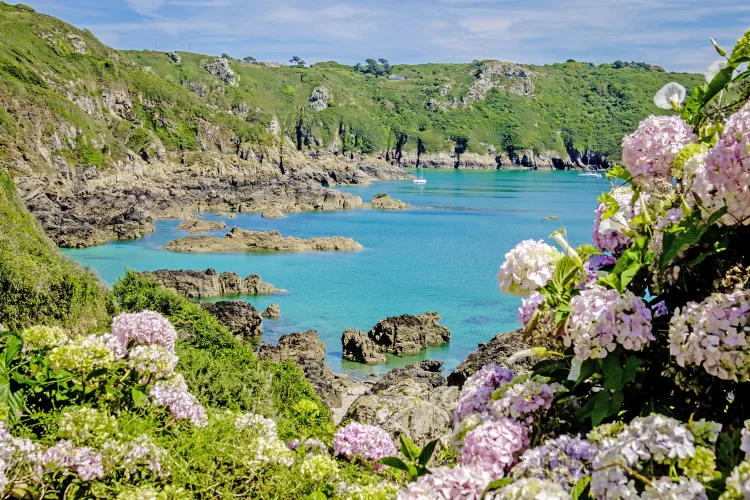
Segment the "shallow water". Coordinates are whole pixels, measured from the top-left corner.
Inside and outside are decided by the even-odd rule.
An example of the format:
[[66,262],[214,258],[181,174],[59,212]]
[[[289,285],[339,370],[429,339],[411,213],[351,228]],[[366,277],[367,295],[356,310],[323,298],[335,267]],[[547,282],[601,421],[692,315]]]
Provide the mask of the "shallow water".
[[[516,311],[521,299],[500,295],[495,276],[506,252],[524,238],[545,238],[564,222],[573,245],[589,242],[597,196],[609,186],[605,179],[580,178],[573,172],[427,170],[427,185],[415,185],[410,181],[379,182],[367,187],[340,187],[369,201],[375,193],[385,192],[414,206],[412,210],[391,212],[366,209],[340,212],[311,212],[291,214],[282,219],[262,219],[259,214],[238,214],[236,219],[224,218],[229,228],[234,225],[250,230],[278,230],[285,236],[311,237],[340,235],[354,238],[366,248],[359,252],[302,253],[192,254],[161,251],[162,244],[189,234],[176,228],[180,220],[157,221],[155,233],[133,242],[116,242],[94,248],[65,250],[66,255],[97,270],[110,284],[128,268],[140,271],[162,269],[213,269],[238,273],[244,277],[254,272],[275,286],[289,290],[288,294],[242,298],[262,310],[273,302],[280,305],[282,316],[277,320],[264,320],[265,340],[274,342],[282,333],[316,329],[328,350],[328,361],[333,370],[363,377],[426,358],[443,359],[446,372],[456,366],[480,343],[491,339],[495,334],[517,328]],[[419,356],[389,359],[388,365],[370,367],[341,360],[341,336],[345,328],[367,330],[384,317],[417,312],[437,311],[452,334],[452,341],[444,346],[427,349]],[[553,215],[559,217],[561,222],[541,219]],[[227,229],[205,234],[222,236]],[[207,213],[206,219],[222,220]]]

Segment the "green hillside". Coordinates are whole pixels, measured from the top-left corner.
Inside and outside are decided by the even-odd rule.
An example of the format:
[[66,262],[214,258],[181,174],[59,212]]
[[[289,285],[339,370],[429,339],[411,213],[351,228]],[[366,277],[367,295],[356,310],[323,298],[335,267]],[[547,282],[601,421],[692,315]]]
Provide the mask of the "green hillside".
[[[217,57],[179,52],[179,63],[168,53],[149,51],[116,51],[100,43],[93,35],[26,7],[0,3],[0,128],[1,161],[23,157],[25,162],[42,165],[36,146],[58,133],[68,163],[101,166],[110,165],[131,150],[145,157],[158,151],[160,142],[167,151],[218,149],[226,153],[250,149],[260,155],[274,142],[272,122],[279,123],[281,131],[302,148],[333,148],[367,154],[397,149],[416,150],[419,141],[426,152],[449,151],[457,142],[469,152],[555,152],[564,157],[566,151],[589,149],[617,159],[621,137],[648,113],[657,113],[650,96],[665,83],[675,80],[691,88],[703,78],[697,75],[674,74],[629,67],[597,67],[575,62],[537,66],[487,61],[462,64],[394,65],[389,74],[406,78],[399,81],[388,81],[388,75],[377,77],[334,62],[316,64],[311,67],[268,67],[231,59],[227,63],[235,74],[236,86],[227,83],[203,69],[206,64],[216,64]],[[495,69],[500,72],[486,77],[492,88],[472,102],[464,102],[481,77]],[[329,97],[318,112],[310,109],[311,93],[323,85]]]

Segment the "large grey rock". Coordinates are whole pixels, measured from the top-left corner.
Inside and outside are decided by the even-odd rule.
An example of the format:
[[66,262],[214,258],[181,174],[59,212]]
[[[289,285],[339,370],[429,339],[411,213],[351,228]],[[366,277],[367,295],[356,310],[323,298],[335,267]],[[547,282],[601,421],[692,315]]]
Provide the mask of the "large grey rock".
[[277,362],[284,361],[291,361],[300,366],[304,373],[306,378],[311,384],[323,402],[328,408],[336,408],[341,406],[342,400],[341,390],[334,374],[325,363],[326,349],[315,330],[309,330],[303,333],[293,333],[281,336],[276,345],[265,344],[260,347],[258,353],[259,358],[272,360]]
[[459,394],[458,388],[446,385],[446,379],[439,374],[441,362],[427,361],[398,369],[391,370],[366,393],[358,398],[349,409],[343,421],[355,421],[379,426],[386,430],[395,440],[400,434],[405,434],[421,446],[433,439],[447,435],[450,431],[453,420],[453,414]]
[[278,304],[271,304],[263,311],[262,315],[263,317],[272,318],[278,318],[280,315],[280,308]]
[[238,274],[229,272],[217,273],[214,269],[210,268],[204,271],[184,270],[161,270],[139,273],[153,279],[163,287],[171,289],[188,298],[195,298],[216,297],[228,295],[258,295],[280,293],[286,290],[278,289],[272,284],[263,282],[260,276],[253,274],[243,279]]
[[203,303],[202,306],[210,313],[218,319],[220,323],[229,329],[229,331],[239,338],[250,338],[262,336],[263,332],[262,315],[252,305],[244,301],[238,300],[233,300],[229,301],[219,301],[215,303]]
[[329,103],[331,100],[331,94],[329,90],[326,86],[322,85],[314,89],[309,100],[308,109],[316,112],[321,111],[327,108]]
[[460,363],[448,377],[448,385],[462,387],[466,380],[484,366],[492,363],[512,369],[518,374],[522,374],[528,372],[535,362],[536,358],[524,358],[509,364],[506,360],[517,352],[530,347],[523,337],[523,329],[499,334],[488,342],[479,344],[478,349],[470,354],[467,359]]
[[178,229],[184,230],[191,233],[198,233],[222,229],[226,228],[226,223],[222,221],[216,221],[194,220],[190,219],[182,222],[178,225]]
[[230,67],[227,58],[220,57],[210,62],[205,62],[200,66],[210,74],[216,77],[223,82],[233,86],[237,86],[239,78]]
[[375,344],[364,332],[354,329],[346,329],[342,336],[342,354],[344,358],[352,361],[369,364],[382,364],[387,362],[385,355],[380,351],[380,347]]
[[189,237],[176,239],[164,245],[163,249],[186,252],[235,252],[264,251],[287,252],[314,251],[354,251],[359,250],[363,247],[352,239],[338,236],[303,239],[295,237],[284,237],[277,231],[264,232],[256,231],[248,231],[234,226],[223,238],[207,236]]
[[385,193],[378,193],[373,196],[371,203],[371,207],[374,209],[383,210],[402,210],[409,209],[410,205],[399,200],[392,198]]

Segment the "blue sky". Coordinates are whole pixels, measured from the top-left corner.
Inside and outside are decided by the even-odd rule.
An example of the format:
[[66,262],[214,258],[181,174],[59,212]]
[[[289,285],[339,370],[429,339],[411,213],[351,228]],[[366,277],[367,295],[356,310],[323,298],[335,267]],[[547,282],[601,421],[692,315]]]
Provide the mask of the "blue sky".
[[83,28],[88,28],[106,44],[121,49],[189,50],[207,54],[227,53],[238,58],[251,55],[261,60],[287,61],[294,54],[310,63],[331,60],[352,64],[370,57],[385,57],[393,63],[450,62],[493,59],[540,64],[573,59],[598,63],[627,59],[663,65],[667,70],[701,72],[717,57],[707,38],[712,36],[729,49],[750,25],[750,2],[746,0],[524,0],[354,0],[350,1],[246,0],[24,0],[29,6]]

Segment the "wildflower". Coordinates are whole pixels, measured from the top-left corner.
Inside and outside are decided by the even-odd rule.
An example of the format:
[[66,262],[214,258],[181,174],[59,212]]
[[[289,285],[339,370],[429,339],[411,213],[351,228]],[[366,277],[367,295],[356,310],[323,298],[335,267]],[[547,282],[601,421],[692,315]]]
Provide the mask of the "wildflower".
[[159,380],[150,391],[150,395],[153,401],[158,404],[166,407],[175,418],[179,420],[188,419],[195,425],[200,426],[204,426],[207,420],[204,409],[193,395],[189,391],[182,374],[176,374],[171,379]]
[[73,339],[67,343],[54,348],[48,353],[48,358],[53,369],[58,370],[66,370],[72,372],[89,372],[97,368],[105,368],[110,366],[114,360],[113,352],[104,344],[101,336],[92,334],[87,336],[80,336]]
[[710,84],[716,75],[727,67],[728,63],[726,59],[718,59],[710,64],[704,72],[704,77],[706,82]]
[[571,311],[567,328],[563,340],[566,346],[573,345],[575,353],[583,360],[590,358],[604,358],[620,344],[627,350],[640,350],[654,337],[651,331],[651,311],[641,299],[628,290],[622,295],[616,290],[607,289],[599,285],[593,285],[571,300]]
[[333,441],[334,455],[338,456],[340,455],[350,459],[356,456],[370,462],[374,462],[384,457],[396,455],[396,450],[389,434],[380,427],[353,422],[338,430],[335,435]]
[[662,109],[673,109],[677,110],[681,108],[681,104],[684,100],[686,96],[686,91],[685,87],[675,82],[670,82],[662,87],[655,95],[653,101],[656,106]]
[[249,413],[243,413],[236,418],[235,423],[236,430],[246,430],[256,435],[264,436],[277,435],[277,430],[276,423],[272,420],[257,414]]
[[246,450],[247,465],[254,467],[261,467],[269,464],[290,467],[294,464],[294,456],[283,441],[275,434],[270,435],[259,435],[254,437],[250,442]]
[[502,478],[505,474],[516,461],[518,456],[528,445],[528,431],[526,427],[514,420],[504,417],[500,417],[491,420],[487,420],[471,431],[466,434],[459,458],[458,463],[465,467],[474,467],[489,473],[492,479]]
[[76,447],[70,440],[61,440],[55,445],[47,449],[43,456],[43,461],[47,470],[51,471],[69,469],[76,473],[81,480],[86,481],[104,477],[104,471],[101,454],[92,448],[88,447]]
[[341,497],[347,500],[391,500],[397,496],[399,490],[398,486],[386,482],[382,482],[378,484],[360,485],[356,485],[347,495]]
[[737,60],[741,58],[745,58],[750,57],[750,30],[745,32],[742,38],[738,39],[733,49],[731,56],[731,60]]
[[432,470],[431,474],[419,477],[416,482],[409,484],[407,488],[401,489],[398,494],[397,500],[480,500],[484,491],[491,480],[490,475],[482,470],[460,466],[452,468],[440,467]]
[[564,255],[556,249],[540,240],[524,240],[505,255],[505,261],[502,265],[497,276],[500,289],[503,293],[521,296],[526,296],[544,286],[551,278],[556,262]]
[[166,451],[154,444],[148,436],[143,434],[130,441],[123,441],[116,439],[107,440],[102,447],[102,452],[104,459],[104,467],[110,474],[120,470],[128,477],[147,469],[154,477],[165,477],[169,475],[169,471],[161,466],[166,456]]
[[322,441],[318,439],[314,438],[307,438],[303,444],[308,457],[314,454],[318,454],[329,455],[328,446]]
[[23,330],[20,335],[23,341],[23,347],[24,351],[53,348],[62,345],[68,341],[68,337],[64,330],[57,326],[33,326]]
[[681,367],[687,364],[702,366],[709,374],[725,380],[750,380],[750,324],[750,291],[743,290],[727,294],[713,294],[700,303],[690,302],[682,308],[677,308],[670,322],[669,333],[670,353]]
[[25,472],[30,471],[35,478],[40,478],[42,473],[43,456],[40,447],[28,439],[15,437],[8,431],[4,422],[0,421],[0,496],[4,496],[5,492],[13,477],[23,476]]

